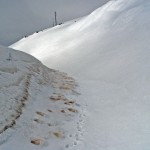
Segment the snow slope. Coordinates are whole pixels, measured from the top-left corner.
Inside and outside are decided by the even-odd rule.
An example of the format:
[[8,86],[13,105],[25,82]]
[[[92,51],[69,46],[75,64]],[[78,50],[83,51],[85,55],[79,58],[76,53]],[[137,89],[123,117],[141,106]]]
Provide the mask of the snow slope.
[[150,113],[150,92],[150,70],[149,72],[150,64],[150,21],[149,17],[150,13],[150,2],[147,0],[113,0],[102,7],[97,9],[89,15],[73,23],[67,24],[50,29],[38,34],[35,34],[12,45],[11,47],[27,52],[40,59],[45,64],[50,67],[60,69],[71,74],[78,79],[78,81],[81,87],[82,99],[87,105],[87,120],[85,128],[86,135],[83,143],[74,149],[79,150],[142,150],[149,150],[150,144],[149,142],[150,138],[149,129],[150,131],[150,121],[149,117]]
[[[83,112],[83,108],[78,100],[79,94],[75,91],[76,85],[74,79],[68,76],[64,73],[50,69],[44,66],[41,62],[29,55],[25,53],[2,47],[0,47],[0,98],[1,96],[0,105],[0,150],[14,150],[18,149],[27,150],[37,150],[37,148],[44,149],[44,150],[51,149],[66,149],[70,145],[77,144],[76,139],[79,135],[78,127],[82,124],[78,120],[83,120],[84,116]],[[82,132],[81,128],[80,132]]]

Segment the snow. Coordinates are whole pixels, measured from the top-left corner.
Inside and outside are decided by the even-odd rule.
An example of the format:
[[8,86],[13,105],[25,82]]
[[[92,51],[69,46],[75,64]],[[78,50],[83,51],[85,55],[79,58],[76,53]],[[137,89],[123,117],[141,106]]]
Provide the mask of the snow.
[[[37,150],[37,146],[41,149],[48,150],[50,146],[52,150],[53,149],[64,149],[69,146],[74,144],[77,145],[75,138],[79,136],[80,132],[83,132],[81,128],[79,129],[80,124],[81,126],[81,120],[84,120],[84,107],[78,99],[79,94],[76,90],[77,84],[73,78],[64,73],[54,70],[50,69],[46,67],[39,61],[33,57],[28,54],[18,51],[11,49],[5,48],[1,46],[0,49],[0,97],[1,97],[0,104],[0,150],[5,150],[12,149],[10,150],[20,149],[24,150],[28,149]],[[37,145],[32,143],[36,141]],[[81,139],[77,139],[78,141]]]
[[149,17],[150,11],[150,2],[146,0],[114,0],[109,2],[89,15],[69,24],[65,24],[28,37],[19,41],[11,46],[12,47],[29,53],[40,60],[49,67],[58,69],[68,73],[76,78],[80,86],[80,91],[81,95],[79,98],[86,107],[85,115],[86,119],[84,127],[85,131],[82,142],[76,146],[72,147],[68,149],[81,150],[149,150],[150,144],[149,140],[150,136],[149,132],[150,126],[150,121],[149,117],[150,111],[150,85],[150,70],[149,72],[150,64],[150,21]]

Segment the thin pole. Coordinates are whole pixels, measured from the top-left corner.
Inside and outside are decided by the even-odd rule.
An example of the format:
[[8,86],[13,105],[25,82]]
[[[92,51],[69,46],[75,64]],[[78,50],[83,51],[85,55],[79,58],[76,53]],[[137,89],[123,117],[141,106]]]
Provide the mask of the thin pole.
[[57,14],[55,10],[55,25],[57,25]]

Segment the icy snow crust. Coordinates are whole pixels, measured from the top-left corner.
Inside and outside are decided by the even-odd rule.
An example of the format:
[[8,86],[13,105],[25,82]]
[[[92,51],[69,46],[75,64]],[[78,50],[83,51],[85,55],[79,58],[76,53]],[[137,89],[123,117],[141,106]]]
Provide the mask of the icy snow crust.
[[14,48],[27,52],[40,59],[45,64],[50,67],[56,68],[67,72],[78,79],[80,86],[81,100],[87,103],[87,119],[85,125],[85,134],[83,142],[72,149],[77,150],[150,150],[150,76],[150,1],[146,0],[117,0],[115,1],[111,1],[102,7],[99,8],[89,15],[73,23],[71,22],[33,35],[23,39],[13,45]]
[[46,150],[51,148],[52,149],[65,149],[74,145],[77,145],[77,141],[80,141],[83,133],[82,127],[82,123],[84,119],[84,110],[81,106],[80,101],[78,104],[78,98],[79,94],[76,90],[76,84],[74,79],[61,72],[49,69],[36,59],[29,55],[25,53],[2,47],[0,47],[0,114],[0,150],[14,150],[18,149],[25,150],[36,150],[38,148]]

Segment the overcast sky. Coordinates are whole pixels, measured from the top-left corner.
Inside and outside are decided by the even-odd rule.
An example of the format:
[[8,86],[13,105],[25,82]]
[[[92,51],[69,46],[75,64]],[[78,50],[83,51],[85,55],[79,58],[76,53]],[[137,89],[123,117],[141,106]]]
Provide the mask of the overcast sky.
[[18,40],[24,36],[32,33],[36,31],[36,30],[40,30],[49,27],[51,27],[53,23],[54,13],[56,11],[57,11],[58,19],[58,23],[63,22],[76,18],[86,15],[90,13],[97,8],[109,1],[110,0],[0,0],[0,44],[8,46]]

